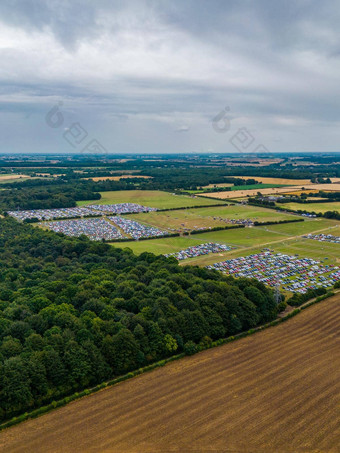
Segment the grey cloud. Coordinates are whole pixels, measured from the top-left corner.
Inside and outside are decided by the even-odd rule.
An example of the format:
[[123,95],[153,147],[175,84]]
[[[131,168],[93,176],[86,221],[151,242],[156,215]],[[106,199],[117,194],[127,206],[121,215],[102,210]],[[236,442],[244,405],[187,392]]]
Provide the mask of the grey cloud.
[[[106,0],[2,0],[0,4],[0,24],[5,28],[0,40],[0,111],[2,115],[0,134],[6,132],[7,147],[10,142],[8,130],[17,130],[23,117],[31,114],[23,129],[27,140],[20,141],[20,147],[33,141],[35,150],[40,141],[35,136],[44,115],[58,100],[63,100],[68,118],[79,118],[118,146],[120,151],[131,151],[143,145],[145,151],[156,151],[158,139],[168,151],[176,151],[173,147],[185,147],[189,150],[204,148],[225,151],[227,145],[211,129],[211,119],[228,104],[233,123],[261,131],[273,142],[290,150],[319,146],[337,149],[336,132],[339,120],[340,73],[339,40],[340,5],[335,1],[291,0],[283,2],[268,0],[188,0],[184,2],[159,0],[112,1]],[[176,134],[172,132],[189,130],[191,134]],[[42,142],[49,135],[39,131]]]

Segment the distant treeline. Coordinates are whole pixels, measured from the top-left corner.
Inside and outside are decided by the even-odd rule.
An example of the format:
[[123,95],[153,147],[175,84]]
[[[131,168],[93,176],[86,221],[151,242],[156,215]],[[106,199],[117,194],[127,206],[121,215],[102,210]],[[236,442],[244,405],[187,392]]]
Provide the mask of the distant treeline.
[[261,222],[255,221],[254,224],[256,226],[269,225],[273,225],[290,223],[303,222],[304,220],[305,219],[298,218],[296,219],[291,219],[275,221],[269,221]]

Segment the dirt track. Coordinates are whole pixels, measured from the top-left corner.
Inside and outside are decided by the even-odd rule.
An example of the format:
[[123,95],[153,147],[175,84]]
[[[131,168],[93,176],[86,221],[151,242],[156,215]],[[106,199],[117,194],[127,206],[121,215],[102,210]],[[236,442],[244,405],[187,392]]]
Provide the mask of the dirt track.
[[283,324],[238,341],[179,361],[86,398],[34,420],[26,422],[0,433],[0,452],[19,452],[33,453],[64,452],[272,452],[338,452],[340,445],[340,340],[340,296],[338,295],[310,308]]

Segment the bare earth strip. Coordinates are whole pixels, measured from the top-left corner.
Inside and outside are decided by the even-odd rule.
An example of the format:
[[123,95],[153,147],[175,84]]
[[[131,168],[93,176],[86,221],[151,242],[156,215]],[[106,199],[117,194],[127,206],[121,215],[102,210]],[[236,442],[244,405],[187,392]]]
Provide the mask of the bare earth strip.
[[0,433],[0,451],[13,453],[28,452],[64,452],[234,452],[338,452],[340,433],[339,393],[340,389],[340,296],[337,295],[308,309],[285,323],[230,344],[189,357],[90,396],[39,418],[24,423]]

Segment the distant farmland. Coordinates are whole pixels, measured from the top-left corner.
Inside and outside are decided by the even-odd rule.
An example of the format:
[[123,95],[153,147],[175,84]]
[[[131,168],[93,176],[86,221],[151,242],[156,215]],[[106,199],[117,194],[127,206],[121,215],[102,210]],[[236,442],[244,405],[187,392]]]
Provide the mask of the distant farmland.
[[13,453],[28,452],[168,452],[298,452],[336,452],[339,445],[340,431],[339,397],[340,383],[340,356],[339,343],[340,321],[340,296],[337,295],[310,308],[285,323],[244,339],[181,360],[105,390],[36,419],[29,421],[0,433],[0,451]]

